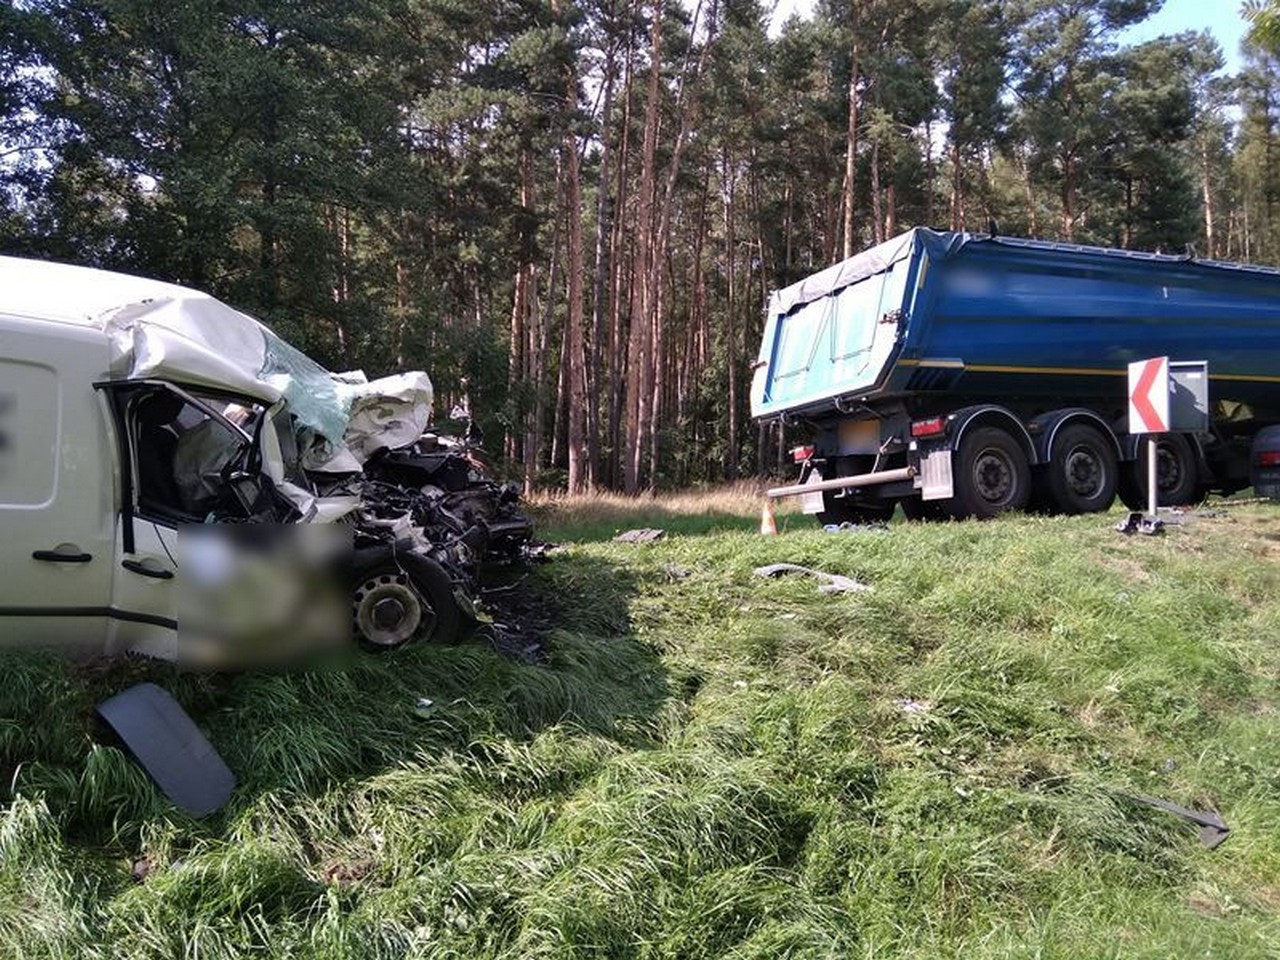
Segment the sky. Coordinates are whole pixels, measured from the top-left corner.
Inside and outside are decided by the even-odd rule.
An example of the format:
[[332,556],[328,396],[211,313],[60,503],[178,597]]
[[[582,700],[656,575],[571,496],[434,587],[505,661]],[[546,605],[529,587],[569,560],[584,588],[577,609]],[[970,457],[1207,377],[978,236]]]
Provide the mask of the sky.
[[1240,13],[1242,3],[1238,0],[1167,0],[1160,12],[1150,19],[1123,32],[1119,38],[1125,43],[1140,43],[1157,37],[1191,30],[1198,31],[1208,28],[1218,42],[1225,59],[1227,72],[1236,73],[1242,64],[1238,46],[1248,28]]
[[[1167,0],[1160,12],[1148,20],[1123,32],[1120,36],[1120,41],[1127,44],[1143,42],[1162,35],[1179,33],[1184,31],[1209,29],[1222,48],[1228,72],[1237,72],[1241,64],[1239,49],[1240,41],[1247,29],[1240,12],[1243,0]],[[807,16],[813,8],[813,0],[777,0],[776,10],[771,22],[771,35],[780,32],[781,25],[792,12]]]

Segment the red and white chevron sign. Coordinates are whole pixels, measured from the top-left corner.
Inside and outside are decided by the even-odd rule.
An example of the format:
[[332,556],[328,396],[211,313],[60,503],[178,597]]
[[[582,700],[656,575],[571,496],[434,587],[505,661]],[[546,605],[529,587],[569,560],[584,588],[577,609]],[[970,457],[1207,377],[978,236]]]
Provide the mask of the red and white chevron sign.
[[1163,433],[1170,429],[1169,357],[1158,357],[1128,364],[1129,401],[1129,434]]

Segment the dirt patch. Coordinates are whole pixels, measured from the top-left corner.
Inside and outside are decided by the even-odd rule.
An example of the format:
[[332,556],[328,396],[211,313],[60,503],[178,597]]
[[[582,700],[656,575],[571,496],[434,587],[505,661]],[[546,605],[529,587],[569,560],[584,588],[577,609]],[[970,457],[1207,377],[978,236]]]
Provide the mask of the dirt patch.
[[1280,888],[1268,885],[1259,885],[1251,891],[1250,899],[1257,908],[1269,913],[1280,913]]
[[1193,912],[1201,916],[1213,918],[1220,918],[1225,915],[1226,911],[1222,905],[1215,899],[1201,892],[1197,892],[1190,895],[1186,901],[1186,906]]
[[327,884],[347,885],[360,881],[372,871],[375,865],[372,859],[359,859],[351,862],[334,861],[326,865],[321,872],[324,880]]
[[1151,575],[1141,564],[1129,557],[1114,555],[1109,555],[1101,559],[1102,566],[1136,582],[1147,583],[1152,579]]

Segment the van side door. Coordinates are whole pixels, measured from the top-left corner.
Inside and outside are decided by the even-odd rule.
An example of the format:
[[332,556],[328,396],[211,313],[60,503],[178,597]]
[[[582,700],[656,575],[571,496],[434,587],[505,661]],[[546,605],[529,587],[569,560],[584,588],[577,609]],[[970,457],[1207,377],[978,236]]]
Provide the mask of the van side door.
[[114,529],[114,446],[102,401],[92,385],[108,371],[107,343],[100,331],[68,324],[56,324],[0,315],[0,557],[0,646],[52,645],[79,654],[101,654],[110,611]]

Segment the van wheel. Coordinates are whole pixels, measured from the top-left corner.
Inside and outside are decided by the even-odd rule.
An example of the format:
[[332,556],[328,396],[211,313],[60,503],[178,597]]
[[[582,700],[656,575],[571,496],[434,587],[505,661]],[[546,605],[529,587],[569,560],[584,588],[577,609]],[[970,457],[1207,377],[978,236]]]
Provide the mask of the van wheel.
[[410,554],[400,558],[400,562],[386,562],[361,573],[353,593],[353,633],[360,644],[371,650],[382,651],[396,648],[412,642],[453,643],[460,635],[461,613],[453,596],[452,582],[443,567],[428,557]]
[[964,437],[953,460],[953,478],[954,494],[950,504],[950,514],[957,519],[969,517],[988,519],[1009,511],[1022,509],[1028,504],[1031,488],[1031,473],[1027,458],[1018,441],[1004,430],[994,427],[978,427]]
[[1118,481],[1117,458],[1112,443],[1098,429],[1082,424],[1070,424],[1062,428],[1055,440],[1044,480],[1050,509],[1063,514],[1077,514],[1106,511],[1114,500]]
[[[1183,435],[1174,433],[1161,437],[1157,444],[1157,474],[1158,506],[1180,506],[1197,502],[1200,498],[1197,461],[1192,443]],[[1144,511],[1148,508],[1147,471],[1149,443],[1145,436],[1139,440],[1137,457],[1128,465],[1120,485],[1120,495],[1127,508],[1136,511]]]

